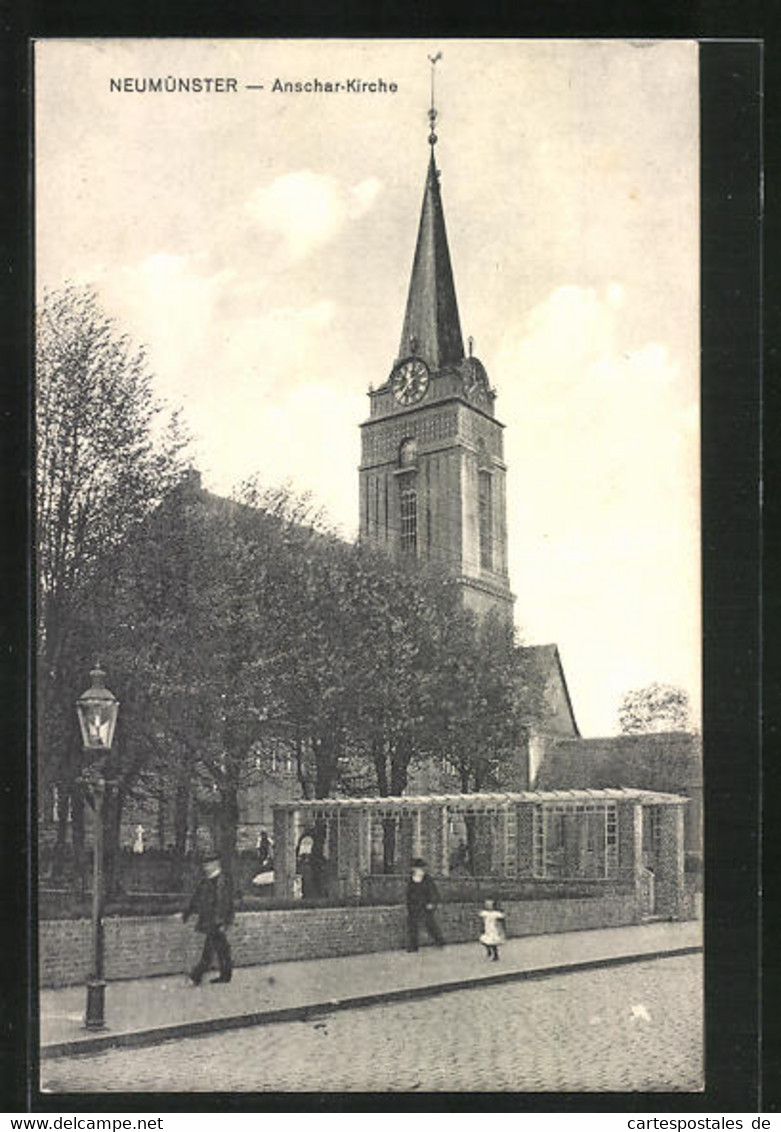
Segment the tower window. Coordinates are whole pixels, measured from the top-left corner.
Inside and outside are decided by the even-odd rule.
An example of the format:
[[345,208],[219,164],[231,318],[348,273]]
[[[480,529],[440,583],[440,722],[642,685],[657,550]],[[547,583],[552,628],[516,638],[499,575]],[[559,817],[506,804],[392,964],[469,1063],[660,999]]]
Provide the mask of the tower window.
[[479,554],[481,567],[489,570],[493,568],[492,478],[490,472],[480,471],[478,475],[479,531]]
[[417,494],[415,490],[407,488],[401,491],[400,500],[400,511],[401,525],[400,529],[401,539],[401,551],[415,553],[417,546]]
[[417,441],[414,437],[403,440],[399,448],[399,463],[400,467],[406,467],[415,466],[417,459]]

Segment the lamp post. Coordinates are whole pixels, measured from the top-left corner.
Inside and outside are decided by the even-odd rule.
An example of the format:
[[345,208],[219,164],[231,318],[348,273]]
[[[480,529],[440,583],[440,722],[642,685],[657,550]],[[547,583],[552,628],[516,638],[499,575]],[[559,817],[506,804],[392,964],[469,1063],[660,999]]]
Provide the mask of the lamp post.
[[104,850],[103,807],[107,784],[106,763],[111,750],[120,701],[106,688],[104,681],[105,674],[97,662],[90,674],[92,684],[77,700],[76,707],[85,753],[92,757],[81,778],[91,787],[94,809],[93,874],[92,895],[92,945],[91,968],[87,983],[87,999],[85,1025],[87,1029],[102,1029],[105,1025],[105,995],[102,915],[103,907],[103,860]]

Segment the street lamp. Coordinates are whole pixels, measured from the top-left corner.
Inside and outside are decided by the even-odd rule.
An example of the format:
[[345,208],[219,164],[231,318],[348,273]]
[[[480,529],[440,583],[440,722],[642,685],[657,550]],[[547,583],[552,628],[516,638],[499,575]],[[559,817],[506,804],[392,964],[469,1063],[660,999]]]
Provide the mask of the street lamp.
[[92,892],[92,956],[91,971],[87,983],[87,1001],[85,1023],[87,1029],[100,1029],[104,1027],[105,996],[102,913],[103,909],[103,862],[104,848],[103,825],[103,806],[107,783],[106,774],[106,762],[111,750],[120,703],[103,682],[105,674],[97,663],[91,674],[91,686],[77,700],[76,707],[85,753],[89,753],[91,760],[84,770],[81,779],[91,787],[94,809],[93,879]]

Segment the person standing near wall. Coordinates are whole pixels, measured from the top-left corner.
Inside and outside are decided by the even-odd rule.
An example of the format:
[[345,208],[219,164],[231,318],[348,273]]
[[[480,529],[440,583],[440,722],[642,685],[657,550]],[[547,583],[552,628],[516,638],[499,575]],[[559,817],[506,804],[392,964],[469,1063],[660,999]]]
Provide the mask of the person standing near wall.
[[257,841],[258,863],[258,870],[261,871],[271,868],[272,856],[272,845],[267,830],[262,827]]
[[196,931],[205,934],[202,956],[189,975],[193,984],[198,987],[216,952],[219,968],[219,975],[210,981],[217,983],[229,983],[232,976],[232,961],[230,945],[224,931],[233,922],[234,916],[233,902],[228,879],[224,876],[219,858],[212,858],[204,862],[204,874],[182,916],[184,922],[197,913]]
[[414,858],[411,863],[412,869],[406,892],[407,912],[407,950],[411,952],[417,951],[420,924],[422,919],[428,933],[438,948],[445,945],[434,914],[436,906],[439,902],[439,895],[433,879],[427,874],[425,862],[420,858]]
[[492,961],[499,961],[499,947],[506,939],[505,916],[494,900],[489,898],[485,902],[485,907],[479,914],[483,924],[483,931],[479,938],[486,949],[487,958]]

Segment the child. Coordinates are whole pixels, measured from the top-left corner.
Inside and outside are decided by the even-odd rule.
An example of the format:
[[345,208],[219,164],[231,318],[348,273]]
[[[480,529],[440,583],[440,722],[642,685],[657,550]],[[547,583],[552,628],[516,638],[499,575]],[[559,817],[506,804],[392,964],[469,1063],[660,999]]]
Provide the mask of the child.
[[485,902],[485,908],[478,913],[483,921],[483,932],[479,940],[486,948],[488,961],[499,961],[498,946],[506,940],[505,925],[505,915],[496,905],[495,900],[488,898]]

